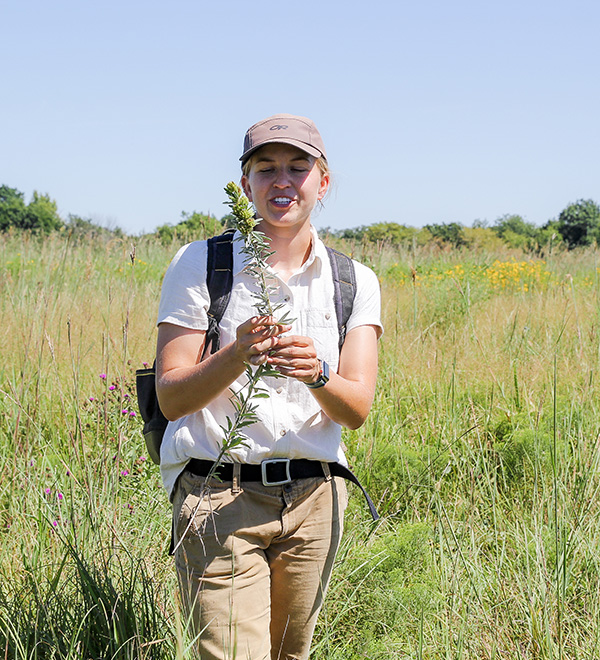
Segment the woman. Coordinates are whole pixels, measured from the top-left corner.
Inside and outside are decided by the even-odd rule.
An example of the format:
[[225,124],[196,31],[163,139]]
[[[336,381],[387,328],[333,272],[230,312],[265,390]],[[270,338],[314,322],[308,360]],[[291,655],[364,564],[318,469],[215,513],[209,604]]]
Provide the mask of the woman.
[[[329,190],[330,176],[323,141],[313,122],[300,116],[278,115],[253,125],[245,135],[241,185],[257,211],[258,227],[270,240],[269,266],[278,285],[276,300],[284,304],[293,323],[279,326],[274,318],[258,316],[253,308],[255,281],[245,270],[239,242],[234,242],[233,285],[229,304],[220,323],[221,349],[200,362],[207,330],[206,241],[191,243],[180,250],[165,275],[158,318],[157,391],[162,411],[170,421],[161,448],[162,478],[173,502],[175,558],[183,601],[192,621],[202,659],[246,658],[256,660],[308,658],[314,628],[341,536],[346,499],[345,481],[331,475],[329,464],[346,463],[341,446],[341,427],[358,428],[365,420],[373,401],[377,369],[377,340],[381,332],[379,287],[374,272],[355,262],[356,294],[343,348],[339,351],[331,269],[325,248],[311,224],[311,213]],[[229,452],[227,469],[206,485],[206,473],[218,455],[228,417],[235,417],[230,393],[244,388],[246,364],[258,365],[266,361],[287,377],[264,379],[270,397],[258,399],[257,422],[246,428],[247,441]]]

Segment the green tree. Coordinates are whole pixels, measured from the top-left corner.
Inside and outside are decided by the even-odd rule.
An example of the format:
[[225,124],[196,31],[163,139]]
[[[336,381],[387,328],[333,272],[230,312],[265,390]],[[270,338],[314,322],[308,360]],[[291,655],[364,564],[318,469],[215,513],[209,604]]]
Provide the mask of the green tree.
[[471,248],[478,250],[496,250],[502,248],[503,242],[501,238],[490,227],[478,222],[471,227],[464,227],[463,231],[466,243]]
[[540,248],[539,252],[546,251],[552,251],[558,248],[562,248],[565,244],[558,228],[558,221],[555,219],[551,219],[540,228],[539,233],[538,240]]
[[234,213],[230,213],[223,216],[220,221],[221,224],[224,230],[225,229],[235,228],[236,219]]
[[15,188],[11,188],[3,184],[0,188],[0,231],[6,231],[12,227],[19,228],[22,224],[26,209],[24,198],[24,194]]
[[425,229],[429,231],[434,241],[441,245],[451,245],[455,247],[463,247],[468,245],[463,226],[454,222],[453,223],[441,224],[435,224],[425,225]]
[[557,224],[557,228],[564,241],[569,249],[580,246],[586,246],[590,245],[595,241],[600,243],[600,208],[598,204],[589,198],[588,200],[580,200],[567,206],[559,215]]
[[34,191],[32,201],[26,206],[24,200],[24,194],[16,189],[3,185],[0,188],[0,231],[6,231],[11,228],[19,230],[29,230],[35,232],[45,233],[62,228],[65,225],[58,214],[56,202],[47,195]]
[[411,241],[419,231],[413,227],[409,227],[393,222],[379,222],[365,228],[364,235],[369,241],[374,242],[384,241],[396,245]]
[[497,219],[494,224],[493,231],[502,239],[504,243],[514,248],[518,248],[527,251],[536,251],[539,249],[540,235],[540,229],[533,224],[524,220],[520,215],[514,214],[507,214]]
[[338,238],[350,240],[361,241],[365,236],[368,228],[364,225],[352,228],[346,228],[334,231],[328,231],[326,232]]
[[22,228],[37,232],[46,233],[63,228],[64,224],[58,213],[56,202],[50,198],[48,194],[40,194],[35,190],[32,199],[27,207],[24,217]]
[[214,215],[207,215],[193,211],[193,213],[182,212],[182,220],[174,226],[169,224],[161,225],[156,229],[156,233],[163,244],[168,244],[174,241],[189,242],[193,240],[199,240],[207,238],[221,232],[224,225],[223,221],[219,220]]
[[101,226],[91,220],[91,219],[72,214],[69,214],[65,225],[65,229],[71,239],[77,242],[95,240],[99,238],[103,238],[107,240],[117,237],[123,237],[123,232],[118,228],[112,230]]

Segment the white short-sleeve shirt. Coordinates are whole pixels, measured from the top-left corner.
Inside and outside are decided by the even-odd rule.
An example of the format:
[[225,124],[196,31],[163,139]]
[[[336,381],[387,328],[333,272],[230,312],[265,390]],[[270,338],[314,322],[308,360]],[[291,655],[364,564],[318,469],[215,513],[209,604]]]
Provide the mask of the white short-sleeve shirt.
[[[308,388],[301,382],[291,378],[265,378],[264,383],[270,397],[256,399],[258,421],[245,429],[246,443],[230,451],[231,460],[247,463],[258,463],[267,458],[279,457],[302,458],[347,464],[341,446],[341,427],[326,416]],[[291,334],[312,337],[319,357],[327,362],[332,370],[337,370],[339,360],[338,345],[339,337],[334,302],[334,290],[330,262],[325,246],[312,227],[312,245],[309,259],[285,283],[272,272],[273,282],[279,287],[271,301],[284,304],[281,314],[288,311],[293,320]],[[234,419],[235,411],[230,399],[231,392],[226,392],[199,411],[169,423],[161,447],[161,472],[165,489],[171,494],[177,477],[191,458],[215,460],[219,453],[228,417]],[[207,313],[210,303],[206,281],[207,241],[197,241],[182,247],[171,262],[163,282],[157,323],[167,323],[203,331],[209,327]],[[253,277],[245,271],[244,255],[240,253],[241,243],[236,232],[233,244],[233,285],[229,302],[220,324],[220,343],[224,346],[235,340],[237,326],[256,314],[252,292],[258,290]],[[357,287],[352,314],[347,325],[347,332],[360,325],[374,325],[381,332],[379,283],[373,271],[364,265],[354,261]],[[243,374],[229,387],[233,391],[239,391],[246,386],[247,375]]]

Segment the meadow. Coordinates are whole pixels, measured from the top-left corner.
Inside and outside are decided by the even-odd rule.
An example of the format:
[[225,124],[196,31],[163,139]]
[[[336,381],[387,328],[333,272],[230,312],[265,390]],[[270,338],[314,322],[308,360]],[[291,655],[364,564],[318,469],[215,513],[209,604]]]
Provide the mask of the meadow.
[[[440,659],[594,659],[600,657],[600,468],[600,283],[597,251],[560,251],[538,259],[504,249],[447,251],[431,247],[394,248],[385,244],[334,241],[335,246],[374,268],[381,280],[385,333],[380,343],[380,373],[375,405],[365,426],[344,436],[349,461],[377,504],[382,520],[372,524],[360,493],[351,486],[345,536],[326,603],[319,621],[312,657],[326,660]],[[177,603],[175,572],[168,554],[170,508],[156,466],[147,458],[135,396],[135,370],[154,359],[155,321],[161,278],[177,247],[152,240],[102,237],[85,241],[57,233],[44,238],[7,234],[0,237],[0,657],[18,660],[184,659],[190,656],[186,623]]]

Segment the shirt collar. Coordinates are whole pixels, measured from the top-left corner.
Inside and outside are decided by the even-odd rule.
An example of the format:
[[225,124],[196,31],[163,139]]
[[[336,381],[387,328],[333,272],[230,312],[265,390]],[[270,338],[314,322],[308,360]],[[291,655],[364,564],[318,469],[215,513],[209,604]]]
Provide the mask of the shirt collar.
[[[327,259],[326,247],[320,239],[317,230],[312,224],[310,227],[311,237],[311,246],[309,256],[298,272],[299,274],[304,272],[314,264],[320,271],[322,262]],[[240,233],[236,230],[234,234],[233,241],[234,250],[233,255],[233,270],[234,276],[242,272],[245,268],[245,256],[241,251],[243,244],[243,240]]]
[[311,236],[311,249],[308,257],[298,272],[299,273],[303,273],[314,265],[318,270],[320,272],[324,258],[327,258],[326,248],[318,236],[316,228],[312,225],[310,226]]

